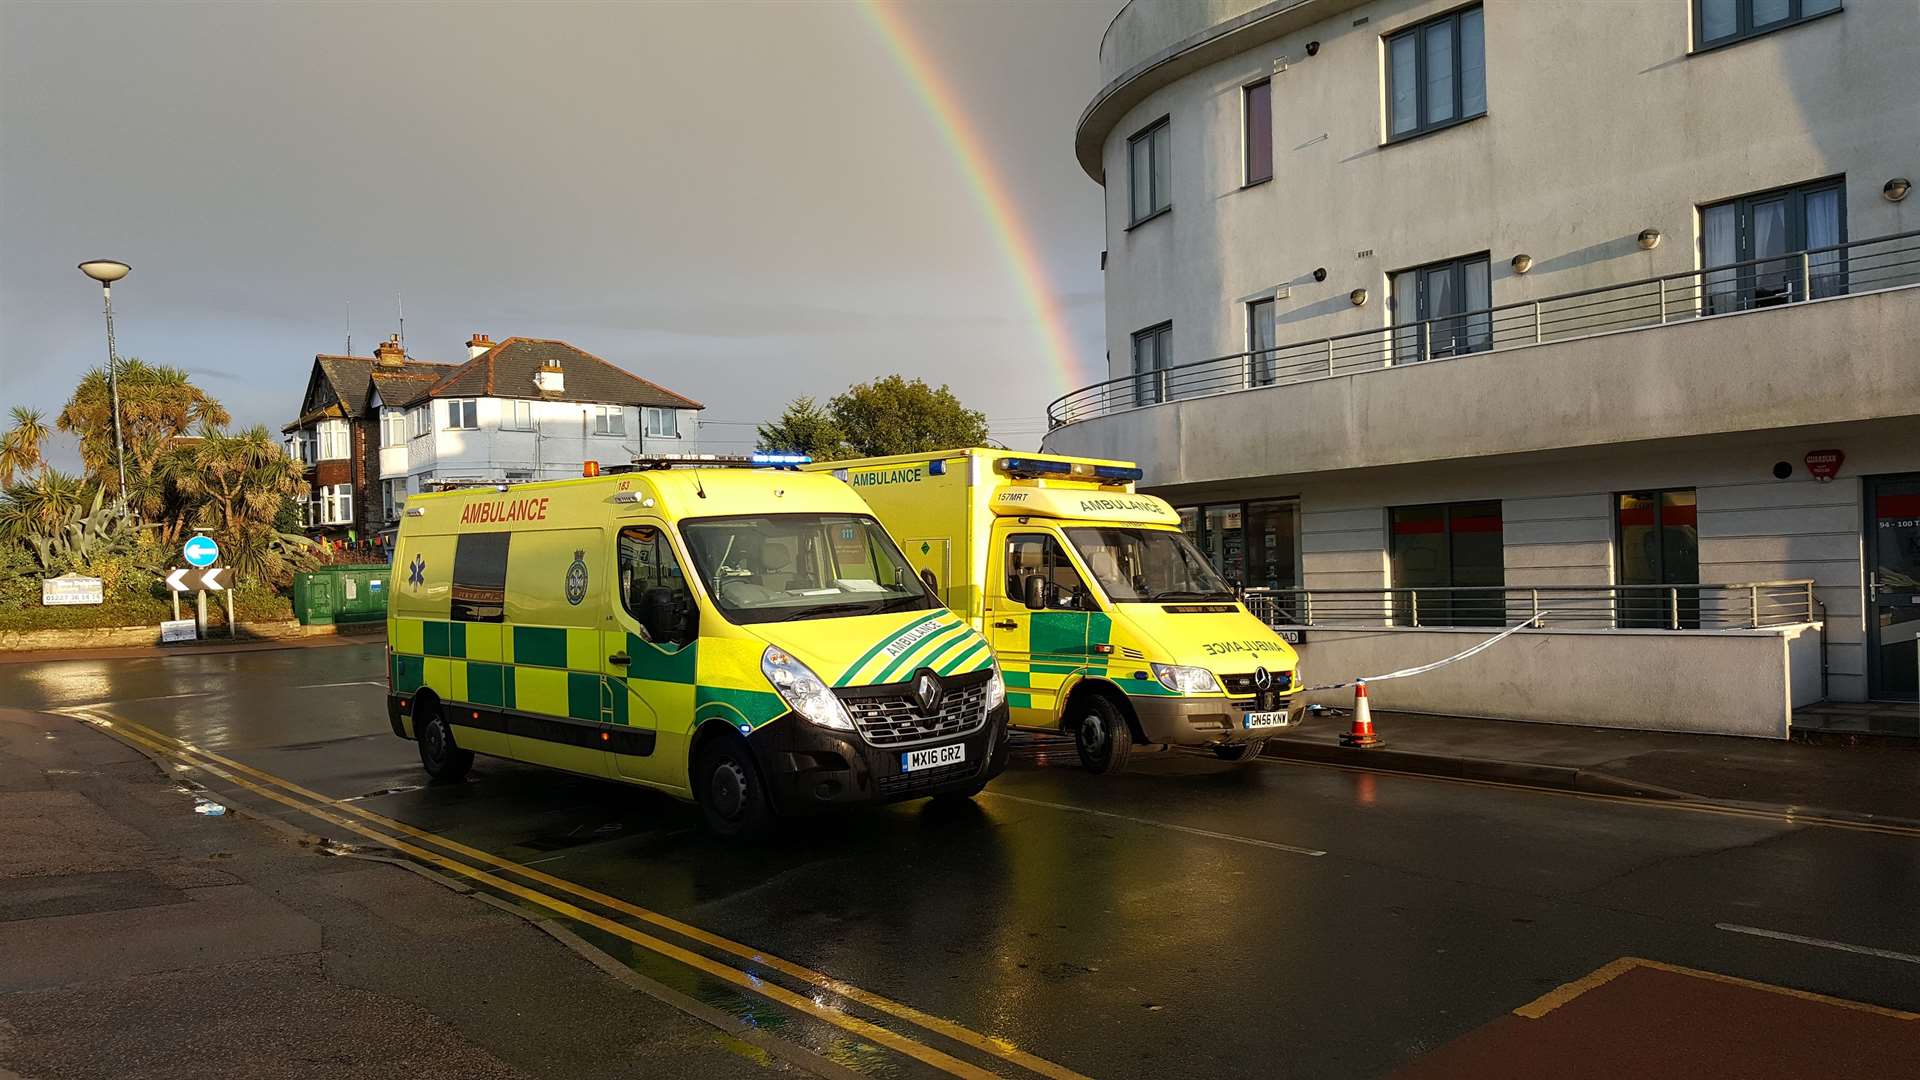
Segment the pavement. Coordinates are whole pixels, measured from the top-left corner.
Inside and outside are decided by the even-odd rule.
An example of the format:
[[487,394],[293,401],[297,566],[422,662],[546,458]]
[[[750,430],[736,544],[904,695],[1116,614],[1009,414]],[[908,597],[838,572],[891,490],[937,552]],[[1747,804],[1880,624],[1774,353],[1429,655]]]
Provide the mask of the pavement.
[[[1383,757],[1338,764],[1271,757],[1234,765],[1192,753],[1140,751],[1120,776],[1087,775],[1057,740],[1022,738],[1010,767],[971,807],[909,803],[792,823],[767,845],[723,844],[704,833],[691,807],[647,791],[483,757],[463,784],[427,784],[412,746],[387,730],[380,645],[0,666],[2,754],[32,763],[0,773],[0,796],[79,792],[117,827],[33,844],[0,832],[3,865],[33,866],[34,851],[113,854],[40,874],[148,873],[105,885],[76,877],[51,893],[68,911],[21,894],[19,918],[0,921],[0,1069],[27,1076],[380,1075],[381,1067],[440,1075],[736,1075],[772,1067],[880,1080],[1270,1076],[1894,1076],[1920,1058],[1920,832],[1860,797],[1845,817],[1812,814],[1732,780],[1740,762],[1756,784],[1771,754],[1834,753],[1795,761],[1814,774],[1842,768],[1860,789],[1912,790],[1912,752],[1711,740],[1694,746],[1539,725],[1493,725],[1455,749],[1512,747],[1512,727],[1542,728],[1531,766],[1678,792],[1686,797],[1396,772]],[[38,949],[3,937],[9,924],[93,918],[90,934]],[[391,864],[316,853],[279,829],[428,868],[469,888],[463,895]],[[1417,750],[1415,718],[1382,717],[1389,753]],[[1319,719],[1300,732],[1304,745],[1331,744],[1343,721]],[[79,760],[30,757],[64,743],[93,747]],[[1,803],[0,821],[65,819]],[[235,808],[218,819],[192,813],[196,796]],[[136,744],[166,763],[166,780],[131,755]],[[158,851],[158,869],[126,853],[141,844]]]
[[223,805],[219,816],[202,813],[213,801],[130,746],[73,719],[0,708],[0,965],[0,1078],[390,1077],[395,1078],[754,1077],[791,1070],[752,1045],[609,977],[536,923],[398,864],[329,852],[312,837]]
[[1567,791],[1777,808],[1858,820],[1920,823],[1920,740],[1888,740],[1865,745],[1842,740],[1777,742],[1736,737],[1602,729],[1564,725],[1374,711],[1374,724],[1385,745],[1367,750],[1339,747],[1337,735],[1351,723],[1346,713],[1326,716],[1268,740],[1263,753],[1275,758],[1460,779],[1525,784]]

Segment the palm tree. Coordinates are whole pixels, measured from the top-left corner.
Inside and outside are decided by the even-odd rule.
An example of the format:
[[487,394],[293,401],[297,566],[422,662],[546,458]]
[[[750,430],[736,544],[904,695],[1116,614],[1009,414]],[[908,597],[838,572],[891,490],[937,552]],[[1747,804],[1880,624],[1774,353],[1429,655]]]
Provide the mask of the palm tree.
[[11,487],[18,478],[26,474],[43,471],[48,467],[41,447],[50,433],[43,421],[43,413],[23,406],[14,406],[11,411],[13,428],[0,438],[0,488]]
[[51,532],[80,511],[89,493],[87,484],[82,478],[44,467],[27,481],[8,486],[0,496],[0,534],[17,541]]
[[168,457],[162,472],[184,505],[193,506],[192,525],[213,532],[240,576],[274,584],[283,584],[292,564],[303,561],[312,544],[303,537],[279,532],[274,523],[284,502],[303,493],[306,486],[301,465],[291,458],[263,425],[234,434],[207,427],[191,445],[181,447]]
[[[158,516],[164,508],[165,486],[154,481],[159,465],[180,438],[198,426],[218,427],[229,422],[231,417],[218,401],[191,384],[185,370],[161,365],[147,365],[136,357],[121,360],[118,374],[121,424],[126,455],[128,500],[149,517]],[[81,457],[88,474],[99,479],[112,493],[118,490],[111,388],[105,369],[89,369],[55,422],[60,430],[79,435]]]

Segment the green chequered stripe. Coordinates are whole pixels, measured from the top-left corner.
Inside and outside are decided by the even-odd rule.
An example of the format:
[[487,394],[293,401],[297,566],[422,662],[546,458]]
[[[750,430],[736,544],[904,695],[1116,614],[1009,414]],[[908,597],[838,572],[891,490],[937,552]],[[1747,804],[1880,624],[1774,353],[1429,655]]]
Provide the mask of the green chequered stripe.
[[568,666],[567,633],[565,628],[553,627],[513,626],[513,647],[512,658],[515,663],[547,667],[564,668]]
[[1007,705],[1012,708],[1032,708],[1032,694],[1009,691],[1006,696]]
[[788,711],[785,702],[775,693],[768,691],[746,690],[701,685],[695,689],[695,724],[712,719],[720,719],[736,727],[744,723],[756,729]]
[[630,659],[626,674],[629,679],[688,684],[696,682],[696,645],[690,644],[675,649],[649,642],[630,632],[627,636],[627,650]]
[[429,656],[463,658],[466,653],[466,623],[430,621],[423,624],[424,653]]
[[1010,689],[1025,689],[1031,687],[1031,675],[1029,671],[1009,668],[1003,670],[1003,679],[1006,686]]
[[424,656],[397,654],[392,655],[391,683],[394,693],[407,694],[417,691],[424,684]]
[[985,665],[980,662],[991,663],[991,655],[985,639],[976,639],[975,644],[940,668],[937,673],[944,675],[977,670]]

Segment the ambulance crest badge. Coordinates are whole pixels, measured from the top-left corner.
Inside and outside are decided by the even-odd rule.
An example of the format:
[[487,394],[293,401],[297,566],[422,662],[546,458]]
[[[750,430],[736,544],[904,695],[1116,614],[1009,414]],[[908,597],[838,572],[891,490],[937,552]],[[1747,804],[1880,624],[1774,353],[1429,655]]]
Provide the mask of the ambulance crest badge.
[[584,549],[577,549],[574,554],[574,559],[566,571],[565,582],[565,593],[568,604],[577,606],[582,603],[586,596],[588,585],[588,572],[584,559]]

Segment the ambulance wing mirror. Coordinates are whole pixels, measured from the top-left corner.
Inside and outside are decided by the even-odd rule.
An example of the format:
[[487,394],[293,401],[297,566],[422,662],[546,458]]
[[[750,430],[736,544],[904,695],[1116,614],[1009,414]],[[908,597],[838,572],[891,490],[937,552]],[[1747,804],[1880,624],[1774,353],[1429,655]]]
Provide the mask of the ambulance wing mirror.
[[1036,574],[1025,577],[1022,584],[1024,605],[1031,610],[1045,610],[1050,606],[1056,592],[1052,583],[1041,575]]
[[654,642],[684,644],[692,639],[692,613],[690,605],[682,605],[672,589],[665,587],[655,587],[646,590],[641,596],[637,614],[639,620]]

